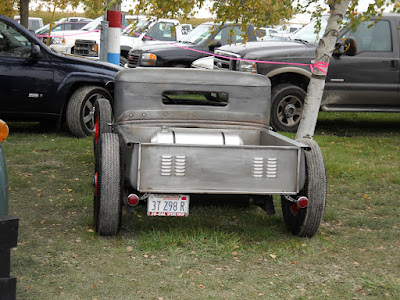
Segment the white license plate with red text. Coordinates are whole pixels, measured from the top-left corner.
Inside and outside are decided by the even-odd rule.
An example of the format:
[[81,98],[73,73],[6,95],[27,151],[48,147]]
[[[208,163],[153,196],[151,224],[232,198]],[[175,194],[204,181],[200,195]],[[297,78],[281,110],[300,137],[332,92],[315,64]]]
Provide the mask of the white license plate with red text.
[[181,217],[185,217],[189,215],[189,195],[181,195],[159,194],[150,194],[147,200],[147,216],[166,216]]

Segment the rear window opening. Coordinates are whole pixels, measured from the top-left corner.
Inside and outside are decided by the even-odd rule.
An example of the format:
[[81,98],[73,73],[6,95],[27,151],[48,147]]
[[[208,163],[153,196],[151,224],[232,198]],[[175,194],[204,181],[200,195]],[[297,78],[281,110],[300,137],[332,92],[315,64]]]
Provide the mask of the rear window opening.
[[194,105],[215,106],[227,106],[228,102],[228,94],[223,92],[209,92],[187,91],[165,91],[162,95],[162,100],[163,104],[168,105]]

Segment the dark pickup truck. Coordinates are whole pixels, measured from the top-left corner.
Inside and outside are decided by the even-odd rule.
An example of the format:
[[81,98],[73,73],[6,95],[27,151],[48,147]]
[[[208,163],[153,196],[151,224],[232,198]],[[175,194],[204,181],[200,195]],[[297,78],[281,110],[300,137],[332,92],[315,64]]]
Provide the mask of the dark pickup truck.
[[135,48],[131,50],[128,55],[128,67],[133,68],[138,66],[153,67],[190,67],[193,61],[206,56],[213,54],[215,48],[229,44],[239,44],[246,41],[255,41],[257,40],[253,26],[249,25],[245,32],[241,29],[241,25],[235,25],[232,23],[226,23],[223,25],[211,22],[207,22],[201,24],[184,37],[179,43],[165,43],[161,42],[157,44]]
[[105,84],[113,79],[121,67],[107,63],[103,63],[60,55],[53,52],[22,26],[10,19],[0,15],[0,118],[7,120],[27,121],[32,120],[59,123],[66,122],[70,131],[77,137],[84,137],[92,134],[94,126],[93,110],[95,99],[104,98],[111,100],[111,95],[105,88]]
[[[379,21],[373,20],[362,22],[355,31],[346,26],[340,31],[337,46],[330,61],[323,98],[321,104],[321,110],[328,111],[367,112],[400,112],[399,84],[400,79],[399,64],[400,55],[399,48],[399,33],[398,28],[400,20],[400,14],[385,14]],[[309,65],[314,63],[318,37],[315,31],[315,22],[312,22],[284,41],[271,41],[223,46],[215,51],[214,68],[257,73],[267,76],[271,80],[272,93],[271,126],[277,130],[296,132],[303,109],[304,100],[311,75],[311,69]],[[355,39],[356,52],[345,56],[342,46],[347,38]],[[327,23],[327,17],[323,17],[320,33],[323,33]],[[271,65],[270,61],[284,63]],[[243,58],[250,61],[237,61]]]

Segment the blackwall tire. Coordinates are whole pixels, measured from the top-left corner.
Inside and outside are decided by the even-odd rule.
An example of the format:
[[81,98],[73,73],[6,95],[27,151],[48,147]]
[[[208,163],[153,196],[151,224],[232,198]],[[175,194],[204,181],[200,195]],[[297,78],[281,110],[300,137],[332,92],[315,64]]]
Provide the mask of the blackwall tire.
[[277,131],[296,132],[298,128],[303,110],[304,100],[306,96],[306,92],[300,87],[292,84],[281,84],[272,88],[271,98],[272,102],[271,107],[271,126]]
[[282,196],[281,200],[283,217],[286,225],[290,232],[301,237],[311,237],[315,235],[322,221],[324,215],[326,203],[326,187],[327,189],[325,166],[321,150],[316,142],[310,139],[299,139],[298,141],[310,146],[310,150],[305,150],[306,176],[305,184],[303,190],[298,194],[301,196],[306,196],[308,199],[308,203],[307,207],[301,209],[295,214],[292,208],[293,203]]
[[97,179],[95,186],[94,213],[94,221],[97,233],[102,236],[109,236],[116,235],[120,227],[122,212],[121,202],[122,192],[122,186],[121,165],[119,139],[118,135],[113,133],[104,133],[99,140],[99,149],[96,164],[96,169],[95,176]]
[[69,129],[73,135],[80,138],[83,137],[90,136],[93,134],[94,126],[94,104],[98,99],[103,98],[111,100],[111,95],[104,88],[96,86],[85,86],[77,89],[72,95],[67,106],[66,117],[67,124]]
[[110,124],[112,123],[112,108],[109,100],[102,98],[95,101],[94,112],[94,133],[93,137],[94,143],[94,151],[96,151],[101,134],[106,133],[112,133],[112,128]]

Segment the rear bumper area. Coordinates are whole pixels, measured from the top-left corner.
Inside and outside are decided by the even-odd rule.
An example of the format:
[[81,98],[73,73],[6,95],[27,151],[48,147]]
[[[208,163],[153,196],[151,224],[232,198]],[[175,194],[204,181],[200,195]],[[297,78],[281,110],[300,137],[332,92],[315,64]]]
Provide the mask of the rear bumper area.
[[204,146],[198,145],[194,147],[189,145],[138,143],[138,155],[137,168],[131,168],[130,180],[133,187],[140,192],[153,193],[196,193],[219,194],[296,194],[303,188],[305,168],[303,148],[295,146],[223,146],[211,145]]

